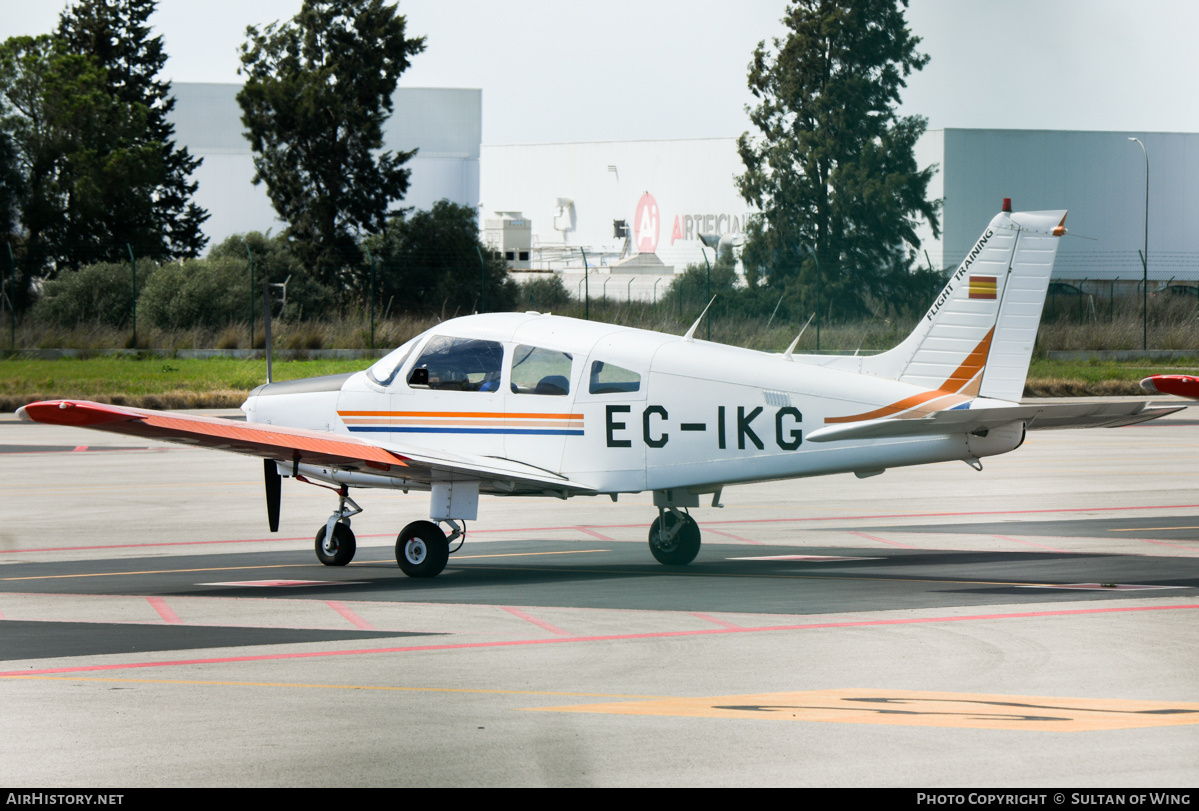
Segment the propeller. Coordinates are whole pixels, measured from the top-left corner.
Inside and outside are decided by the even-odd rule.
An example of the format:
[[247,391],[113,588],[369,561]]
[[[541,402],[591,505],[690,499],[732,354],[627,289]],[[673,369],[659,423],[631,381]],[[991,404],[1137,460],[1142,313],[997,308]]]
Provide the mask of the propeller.
[[264,473],[268,520],[271,533],[278,532],[280,512],[281,490],[281,478],[277,468],[276,462],[269,458],[264,460]]

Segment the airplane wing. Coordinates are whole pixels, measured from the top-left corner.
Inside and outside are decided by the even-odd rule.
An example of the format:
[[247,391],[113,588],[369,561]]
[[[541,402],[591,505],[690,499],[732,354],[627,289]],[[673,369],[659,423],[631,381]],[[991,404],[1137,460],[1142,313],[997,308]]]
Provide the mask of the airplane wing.
[[828,426],[809,433],[803,438],[811,442],[827,442],[844,440],[975,433],[1019,421],[1025,421],[1028,429],[1049,429],[1117,427],[1142,423],[1180,410],[1186,406],[1156,407],[1143,402],[1110,402],[1098,403],[1027,405],[937,411],[920,418],[902,419],[878,419],[849,424]]
[[21,420],[95,429],[187,445],[223,450],[272,460],[286,464],[306,464],[386,476],[420,485],[456,478],[478,479],[482,491],[505,493],[546,492],[577,494],[591,491],[562,477],[541,469],[502,459],[449,454],[422,447],[368,442],[353,436],[274,425],[239,422],[216,418],[70,400],[34,402],[16,411]]

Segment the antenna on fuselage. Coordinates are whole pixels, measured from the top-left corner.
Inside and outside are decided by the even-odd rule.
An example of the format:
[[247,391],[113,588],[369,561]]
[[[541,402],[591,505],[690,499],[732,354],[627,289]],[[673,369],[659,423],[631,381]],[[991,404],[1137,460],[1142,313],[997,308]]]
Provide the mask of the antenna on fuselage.
[[715,300],[716,296],[714,296],[705,308],[699,317],[683,337],[683,340],[689,342],[693,342],[693,337],[696,330],[706,314],[711,305]]
[[808,321],[800,332],[787,349],[784,354],[785,359],[789,361],[793,360],[792,354],[802,336],[814,318],[815,312],[809,317]]

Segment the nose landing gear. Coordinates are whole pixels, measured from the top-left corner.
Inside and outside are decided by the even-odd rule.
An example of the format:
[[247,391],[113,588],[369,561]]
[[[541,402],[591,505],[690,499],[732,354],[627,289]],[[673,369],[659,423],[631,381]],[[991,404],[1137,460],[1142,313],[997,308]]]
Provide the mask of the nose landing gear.
[[335,510],[326,523],[317,533],[315,539],[315,549],[318,560],[323,564],[329,566],[344,566],[351,562],[356,552],[356,539],[350,528],[350,517],[363,511],[349,496],[347,487],[343,486],[338,490],[339,500],[339,508]]

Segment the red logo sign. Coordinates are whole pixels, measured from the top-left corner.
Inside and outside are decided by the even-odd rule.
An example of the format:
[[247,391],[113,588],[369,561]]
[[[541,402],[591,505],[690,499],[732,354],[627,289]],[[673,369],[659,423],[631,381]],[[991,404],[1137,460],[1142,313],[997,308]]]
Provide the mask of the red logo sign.
[[655,253],[659,237],[660,217],[659,211],[655,198],[647,192],[641,196],[636,209],[633,225],[636,237],[637,248],[639,253]]

